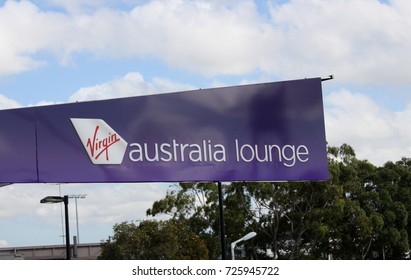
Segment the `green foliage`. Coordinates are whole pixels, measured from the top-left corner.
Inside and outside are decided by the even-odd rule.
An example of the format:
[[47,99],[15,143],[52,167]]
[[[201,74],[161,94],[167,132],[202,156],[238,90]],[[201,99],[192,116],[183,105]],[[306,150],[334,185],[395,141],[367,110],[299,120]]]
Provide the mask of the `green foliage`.
[[123,222],[114,226],[114,235],[102,243],[102,252],[100,259],[136,260],[141,259],[149,260],[208,259],[208,252],[203,241],[194,234],[186,229],[185,225],[173,220],[165,221],[147,220],[136,224],[132,222]]
[[219,246],[220,242],[219,237],[219,226],[218,197],[217,186],[213,183],[181,183],[176,189],[168,192],[165,198],[154,203],[152,208],[147,210],[147,215],[155,216],[159,214],[168,214],[172,219],[188,225],[190,231],[201,238],[206,245],[210,259],[217,259],[221,253]]
[[[388,162],[383,167],[377,167],[365,160],[358,160],[352,147],[346,144],[339,147],[328,147],[329,173],[330,180],[323,182],[233,182],[223,186],[223,194],[225,213],[226,237],[228,245],[251,231],[257,232],[257,236],[251,240],[243,243],[246,259],[326,259],[331,257],[335,259],[404,259],[410,249],[411,235],[411,159],[403,158],[396,163]],[[204,258],[217,259],[221,253],[219,232],[220,230],[217,186],[213,183],[179,183],[164,198],[155,202],[147,212],[148,217],[163,214],[170,215],[170,221],[161,223],[150,221],[143,222],[138,225],[126,223],[115,226],[115,235],[103,244],[103,253],[118,258],[149,258],[159,259]],[[196,247],[204,249],[201,254],[195,254],[189,250]],[[151,248],[149,256],[147,251],[141,248]],[[168,226],[166,236],[163,229]],[[177,241],[181,246],[174,246]],[[192,241],[187,240],[191,235]],[[179,231],[175,231],[178,224]],[[130,243],[123,242],[128,239]]]

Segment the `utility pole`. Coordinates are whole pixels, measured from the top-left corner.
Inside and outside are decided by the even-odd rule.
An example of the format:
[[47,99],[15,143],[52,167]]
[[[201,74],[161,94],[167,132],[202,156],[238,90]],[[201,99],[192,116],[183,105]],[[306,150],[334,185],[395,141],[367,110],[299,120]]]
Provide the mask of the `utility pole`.
[[74,194],[67,197],[72,198],[76,199],[75,200],[76,219],[77,238],[77,242],[78,244],[80,243],[79,230],[78,214],[77,199],[82,199],[86,198],[87,194]]

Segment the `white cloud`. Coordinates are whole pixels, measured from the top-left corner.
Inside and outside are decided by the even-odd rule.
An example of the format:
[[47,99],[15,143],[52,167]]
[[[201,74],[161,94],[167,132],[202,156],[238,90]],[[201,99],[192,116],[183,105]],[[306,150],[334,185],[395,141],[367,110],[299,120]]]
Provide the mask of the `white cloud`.
[[5,96],[0,94],[0,109],[3,109],[18,108],[22,106],[16,101]]
[[[404,10],[411,10],[411,1],[392,1],[390,5],[384,4],[379,1],[340,0],[324,2],[320,1],[293,1],[281,6],[274,6],[271,11],[273,21],[287,42],[283,51],[284,57],[279,63],[280,67],[286,65],[288,59],[289,67],[284,68],[285,72],[289,71],[292,75],[299,71],[326,73],[333,73],[344,81],[376,84],[384,82],[393,83],[408,83],[409,73],[404,72],[409,58],[406,54],[411,45],[411,39],[408,33],[411,21]],[[274,67],[273,71],[281,71]],[[271,64],[267,67],[272,67],[276,64]]]
[[61,25],[56,19],[49,14],[40,12],[37,7],[29,2],[23,1],[18,3],[13,1],[7,1],[0,9],[0,32],[2,40],[2,44],[0,44],[0,75],[5,74],[11,74],[26,71],[45,64],[45,61],[37,60],[32,56],[37,52],[42,50],[46,50],[51,47],[50,42],[47,38],[52,28]]
[[330,145],[337,146],[346,143],[354,147],[359,158],[368,160],[377,165],[383,165],[387,160],[396,161],[404,157],[411,157],[411,134],[407,128],[411,115],[411,103],[403,111],[395,112],[391,112],[365,95],[360,93],[354,93],[343,89],[326,96],[324,101],[325,105],[325,116],[327,140]]
[[[127,184],[61,184],[60,186],[56,184],[18,184],[7,186],[1,189],[0,194],[0,199],[2,203],[0,210],[0,219],[12,219],[24,215],[30,217],[39,224],[46,223],[53,223],[61,218],[60,204],[54,204],[50,205],[40,204],[40,200],[44,197],[51,195],[56,195],[87,194],[86,199],[78,199],[78,203],[79,223],[86,224],[107,223],[111,225],[127,220],[133,220],[144,219],[146,210],[151,207],[153,202],[164,197],[169,185],[168,183],[131,183]],[[71,199],[69,203],[70,218],[71,223],[75,223],[75,207],[74,199]]]
[[[411,74],[407,67],[411,62],[411,58],[408,54],[411,47],[411,38],[408,34],[411,26],[411,2],[403,0],[390,1],[388,5],[376,0],[361,1],[343,0],[325,2],[312,0],[296,0],[283,4],[270,4],[269,15],[262,16],[253,1],[185,1],[181,0],[141,2],[131,10],[110,9],[109,1],[97,0],[88,6],[94,8],[83,12],[78,1],[71,2],[74,8],[66,7],[71,13],[41,10],[30,2],[20,2],[8,1],[0,10],[0,32],[2,39],[0,50],[0,60],[8,62],[0,64],[0,74],[17,73],[42,65],[46,62],[36,58],[36,54],[43,51],[55,53],[63,63],[75,63],[72,55],[77,52],[88,52],[96,57],[107,58],[131,56],[152,56],[167,62],[171,66],[207,75],[232,74],[243,74],[258,70],[280,77],[308,77],[335,74],[341,82],[350,82],[376,84],[385,83],[409,84]],[[95,8],[105,2],[107,7]]]
[[155,78],[151,81],[145,81],[143,76],[137,72],[131,72],[120,78],[104,83],[88,87],[81,88],[69,98],[69,102],[81,101],[96,100],[143,95],[172,92],[193,89],[193,86],[184,84],[179,84],[167,79]]
[[164,198],[166,192],[171,184],[165,183],[131,183],[127,184],[63,184],[59,185],[55,184],[13,184],[0,189],[0,199],[2,203],[0,209],[0,223],[2,230],[2,240],[0,240],[0,246],[15,246],[59,244],[61,231],[64,224],[64,209],[62,204],[40,204],[40,200],[45,196],[56,195],[87,194],[86,198],[77,200],[77,212],[74,199],[69,199],[69,213],[71,234],[76,236],[76,211],[78,215],[79,227],[83,242],[97,242],[108,237],[112,233],[111,229],[114,224],[126,221],[136,221],[146,218],[146,210],[151,207],[154,201]]
[[346,140],[355,138],[359,140],[364,139],[368,141],[371,135],[373,139],[379,139],[384,138],[388,135],[392,135],[394,131],[389,119],[393,119],[391,113],[385,111],[381,108],[371,99],[365,95],[352,93],[347,90],[340,90],[342,91],[332,93],[325,98],[325,101],[328,109],[327,112],[327,124],[331,127],[337,127],[348,128],[350,129],[336,130],[334,131],[333,138],[342,140]]
[[26,107],[41,106],[52,105],[57,104],[56,102],[52,101],[45,101],[45,100],[37,102],[36,104],[28,104],[22,105],[18,102],[15,100],[8,97],[4,95],[0,94],[0,110],[3,109],[10,109]]

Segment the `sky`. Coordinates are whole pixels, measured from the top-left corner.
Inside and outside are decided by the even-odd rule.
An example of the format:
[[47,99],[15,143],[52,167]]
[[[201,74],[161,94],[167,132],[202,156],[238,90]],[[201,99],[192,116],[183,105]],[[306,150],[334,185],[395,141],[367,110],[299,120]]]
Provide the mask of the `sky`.
[[[138,0],[41,0],[37,1],[0,1],[0,109],[5,109],[171,92],[202,88],[208,88],[319,77],[334,75],[334,79],[322,83],[323,91],[326,137],[329,145],[336,146],[346,143],[354,148],[359,159],[366,159],[377,166],[411,156],[411,130],[407,127],[411,116],[411,33],[411,0],[290,0],[250,1],[212,0],[194,1],[176,0],[160,1]],[[40,199],[48,195],[87,194],[86,198],[77,200],[77,210],[73,198],[69,206],[71,234],[77,235],[76,209],[80,243],[92,243],[107,239],[112,234],[115,223],[145,219],[146,210],[176,184],[166,183],[124,184],[15,184],[0,188],[0,247],[36,246],[63,244],[62,204],[47,205],[39,204]]]

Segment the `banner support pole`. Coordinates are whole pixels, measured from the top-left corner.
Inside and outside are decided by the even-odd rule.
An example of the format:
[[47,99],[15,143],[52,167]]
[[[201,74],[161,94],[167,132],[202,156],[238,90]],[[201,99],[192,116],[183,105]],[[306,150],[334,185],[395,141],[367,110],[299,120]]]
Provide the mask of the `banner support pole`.
[[220,226],[220,232],[221,252],[221,258],[222,260],[226,260],[227,258],[226,241],[225,234],[225,228],[224,213],[223,198],[222,185],[220,181],[217,182],[219,201],[219,206]]

